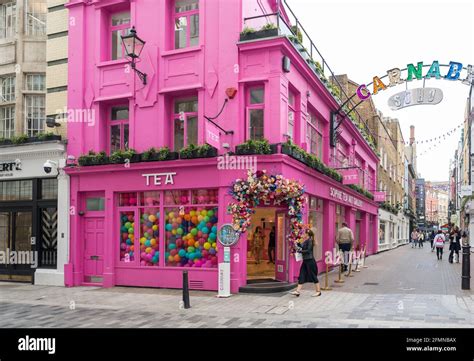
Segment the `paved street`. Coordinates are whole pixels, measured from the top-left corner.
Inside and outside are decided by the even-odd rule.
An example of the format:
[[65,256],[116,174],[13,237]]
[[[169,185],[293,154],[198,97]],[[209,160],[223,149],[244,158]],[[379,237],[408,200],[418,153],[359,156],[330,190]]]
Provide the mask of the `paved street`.
[[[361,328],[384,327],[472,327],[474,323],[474,299],[472,291],[460,291],[461,264],[448,264],[447,257],[439,262],[429,248],[413,249],[408,245],[367,258],[368,267],[351,277],[341,286],[333,285],[334,273],[329,274],[330,282],[334,289],[323,293],[322,297],[312,298],[309,284],[299,299],[288,294],[258,295],[239,294],[228,299],[217,299],[213,292],[191,292],[192,309],[184,310],[181,306],[181,293],[177,290],[144,289],[117,287],[111,289],[49,287],[0,282],[0,327],[236,327],[338,327]],[[320,275],[323,285],[324,275]]]

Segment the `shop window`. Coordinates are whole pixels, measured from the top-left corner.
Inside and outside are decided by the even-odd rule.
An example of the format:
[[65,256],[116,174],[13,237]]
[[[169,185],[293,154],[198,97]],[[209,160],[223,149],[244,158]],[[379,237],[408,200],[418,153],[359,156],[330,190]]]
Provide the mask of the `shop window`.
[[323,239],[323,200],[311,196],[310,200],[310,204],[308,217],[309,223],[311,228],[314,228],[315,232],[315,237],[316,243],[313,249],[314,251],[314,256],[316,260],[322,259]]
[[336,226],[336,231],[340,228],[342,227],[342,223],[345,222],[345,207],[340,205],[336,205],[336,223],[335,228]]
[[218,190],[209,190],[206,189],[202,190],[193,190],[192,193],[192,204],[217,204],[218,202]]
[[1,4],[0,5],[0,39],[10,38],[15,36],[16,30],[16,2],[11,1]]
[[[160,216],[160,212],[159,208],[146,207],[140,209],[140,266],[159,266],[159,236]],[[151,198],[149,197],[140,196],[145,199]]]
[[129,34],[130,26],[130,11],[125,12],[115,13],[110,16],[110,31],[111,51],[111,60],[116,60],[124,58],[127,55],[123,46],[121,37]]
[[180,49],[199,45],[199,0],[174,0],[174,22],[175,26],[174,33],[174,37],[175,49]]
[[248,89],[247,98],[247,105],[246,109],[247,117],[247,138],[253,140],[262,140],[264,137],[264,89],[262,85],[257,87],[253,87]]
[[119,196],[119,206],[122,207],[128,207],[137,206],[137,194],[135,193],[121,193]]
[[[165,209],[165,260],[166,266],[175,267],[217,268],[217,228],[218,220],[217,205],[193,206],[182,204],[171,207]],[[217,191],[212,190],[208,190],[206,194],[202,193],[196,197],[209,197],[209,202],[213,199],[217,202]],[[187,202],[190,197],[181,192],[181,194],[174,194]],[[168,202],[172,199],[168,194]],[[201,198],[202,202],[206,198]],[[195,194],[193,191],[193,198]]]
[[58,193],[58,183],[57,179],[42,179],[41,182],[41,199],[57,199]]
[[160,204],[160,192],[156,191],[151,191],[149,192],[143,192],[139,194],[140,202],[140,206],[159,206]]
[[105,209],[105,199],[102,197],[92,197],[86,199],[86,210],[89,211],[104,211]]
[[380,220],[379,233],[379,244],[381,244],[385,243],[385,230],[386,232],[385,226],[385,222],[381,221]]
[[110,142],[110,154],[118,150],[125,150],[129,148],[129,108],[126,104],[122,106],[114,106],[110,108],[109,134]]
[[121,236],[120,247],[120,261],[125,262],[133,262],[135,259],[135,246],[134,242],[135,238],[135,212],[131,211],[123,211],[119,213],[120,219],[120,232]]
[[175,191],[166,191],[165,194],[165,205],[185,205],[190,203],[189,191],[185,190],[186,191],[177,190]]
[[198,145],[198,101],[196,96],[191,98],[181,99],[176,99],[174,102],[173,146],[175,151],[178,151],[185,147],[189,146],[191,144]]
[[22,180],[20,181],[6,181],[0,182],[0,201],[13,201],[32,200],[33,196],[33,180]]

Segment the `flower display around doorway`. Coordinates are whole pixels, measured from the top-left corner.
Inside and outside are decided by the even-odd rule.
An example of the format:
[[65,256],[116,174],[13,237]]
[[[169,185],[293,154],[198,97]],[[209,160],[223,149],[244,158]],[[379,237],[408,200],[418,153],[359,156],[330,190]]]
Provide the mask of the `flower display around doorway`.
[[253,208],[258,206],[263,203],[268,201],[275,205],[286,205],[288,208],[288,214],[290,218],[291,231],[288,237],[290,244],[293,250],[296,242],[300,240],[304,230],[304,226],[302,220],[302,213],[305,203],[305,199],[304,195],[305,191],[304,186],[294,180],[290,180],[280,175],[267,175],[265,170],[253,172],[254,171],[248,170],[247,179],[237,179],[231,187],[230,194],[237,201],[230,204],[232,214],[234,230],[240,234],[246,232],[251,222],[251,215],[255,212]]

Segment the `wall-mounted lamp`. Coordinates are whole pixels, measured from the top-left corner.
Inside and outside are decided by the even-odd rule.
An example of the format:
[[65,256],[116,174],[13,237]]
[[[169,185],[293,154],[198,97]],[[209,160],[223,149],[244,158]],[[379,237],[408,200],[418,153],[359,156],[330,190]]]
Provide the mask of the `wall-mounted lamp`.
[[136,68],[136,61],[140,56],[146,42],[138,37],[134,25],[127,36],[121,36],[122,42],[126,52],[127,57],[131,59],[130,61],[132,69],[134,70],[142,81],[145,86],[147,83],[147,74],[140,71]]

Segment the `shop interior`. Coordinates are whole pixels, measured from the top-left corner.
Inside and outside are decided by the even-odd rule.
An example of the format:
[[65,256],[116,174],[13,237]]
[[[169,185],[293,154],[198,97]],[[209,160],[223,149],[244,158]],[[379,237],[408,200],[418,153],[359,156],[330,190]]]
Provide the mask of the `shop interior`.
[[[255,212],[252,216],[251,221],[251,225],[248,230],[247,235],[247,280],[254,280],[275,279],[275,263],[276,249],[274,245],[273,252],[269,253],[270,234],[275,224],[275,215],[278,208],[255,208]],[[258,242],[254,242],[257,227],[260,227],[263,237],[263,241]]]

